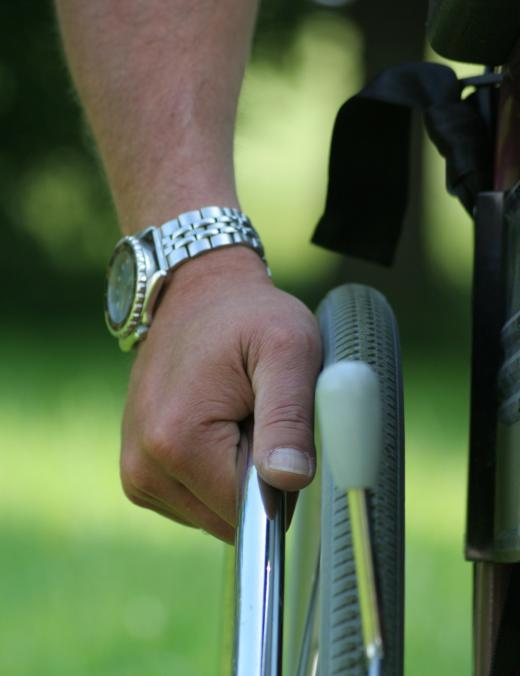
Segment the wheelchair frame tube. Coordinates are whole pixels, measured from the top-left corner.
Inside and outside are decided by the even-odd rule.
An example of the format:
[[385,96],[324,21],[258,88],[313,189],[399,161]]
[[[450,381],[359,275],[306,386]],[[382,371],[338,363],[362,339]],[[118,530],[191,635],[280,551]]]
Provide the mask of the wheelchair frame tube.
[[239,456],[239,516],[236,541],[233,676],[281,676],[282,670],[283,611],[285,523],[285,495],[262,481],[252,463],[252,451],[250,441],[245,449],[241,450]]

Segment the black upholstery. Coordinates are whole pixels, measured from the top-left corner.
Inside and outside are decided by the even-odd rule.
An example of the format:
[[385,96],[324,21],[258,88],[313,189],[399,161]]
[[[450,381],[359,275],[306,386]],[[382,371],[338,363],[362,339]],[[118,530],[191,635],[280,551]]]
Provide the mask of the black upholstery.
[[507,61],[520,34],[520,0],[429,0],[428,36],[433,48],[441,55],[455,60],[490,65],[500,65]]

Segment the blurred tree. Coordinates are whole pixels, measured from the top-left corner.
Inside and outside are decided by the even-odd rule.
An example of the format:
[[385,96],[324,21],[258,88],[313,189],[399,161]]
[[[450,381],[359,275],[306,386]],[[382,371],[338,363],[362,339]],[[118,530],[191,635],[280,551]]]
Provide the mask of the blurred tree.
[[[0,145],[0,218],[2,222],[4,244],[0,249],[0,265],[11,281],[10,290],[4,300],[5,311],[40,313],[45,316],[51,313],[91,310],[99,301],[102,285],[101,267],[93,266],[77,245],[78,222],[87,219],[94,224],[94,233],[106,231],[107,220],[112,220],[108,195],[98,171],[93,166],[96,162],[93,153],[85,151],[88,146],[63,60],[51,3],[34,0],[0,3],[0,122],[3,132]],[[79,256],[71,256],[78,249]],[[66,228],[67,223],[77,227]]]

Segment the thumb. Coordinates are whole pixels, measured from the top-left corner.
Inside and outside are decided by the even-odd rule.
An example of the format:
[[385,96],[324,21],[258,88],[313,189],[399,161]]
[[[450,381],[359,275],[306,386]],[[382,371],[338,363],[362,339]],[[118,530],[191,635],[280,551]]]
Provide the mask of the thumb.
[[315,384],[319,368],[319,354],[309,356],[309,349],[298,349],[293,339],[287,345],[259,361],[255,370],[253,385],[255,396],[253,452],[254,463],[261,477],[272,486],[289,491],[296,491],[307,485],[313,478],[316,467],[313,429]]

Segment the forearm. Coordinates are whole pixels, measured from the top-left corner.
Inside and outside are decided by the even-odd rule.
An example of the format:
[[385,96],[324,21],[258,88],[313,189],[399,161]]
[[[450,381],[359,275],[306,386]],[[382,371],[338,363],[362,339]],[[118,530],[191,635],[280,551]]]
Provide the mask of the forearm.
[[88,0],[56,0],[65,47],[73,77],[99,148],[112,191],[122,228],[128,233],[170,219],[182,211],[210,204],[237,206],[233,165],[233,134],[237,102],[255,20],[257,0]]
[[[321,361],[319,334],[314,317],[298,300],[273,287],[260,257],[249,246],[226,247],[196,258],[175,270],[156,310],[146,339],[140,346],[133,365],[123,425],[121,474],[124,490],[132,501],[179,522],[200,527],[229,542],[233,541],[236,512],[236,456],[242,421],[254,415],[253,458],[262,478],[280,489],[293,492],[310,483],[315,467],[312,427],[314,386]],[[257,0],[56,0],[67,53],[73,76],[103,158],[123,229],[130,232],[174,218],[178,213],[206,205],[237,206],[233,167],[233,133],[237,101],[254,25]]]

